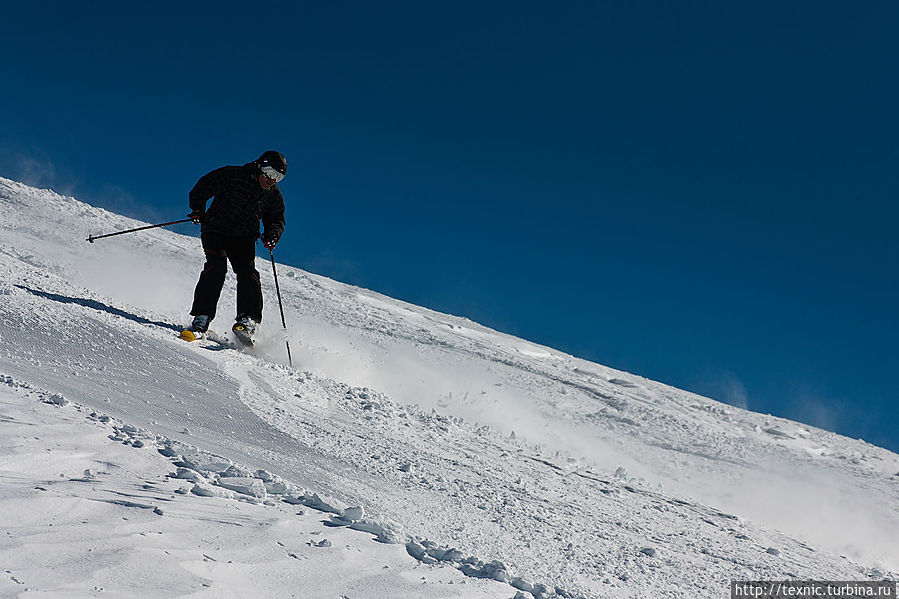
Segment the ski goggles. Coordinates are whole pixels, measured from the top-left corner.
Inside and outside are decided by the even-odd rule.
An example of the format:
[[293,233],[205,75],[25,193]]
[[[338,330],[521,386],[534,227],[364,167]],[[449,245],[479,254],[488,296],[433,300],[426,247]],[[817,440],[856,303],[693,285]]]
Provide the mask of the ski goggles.
[[262,174],[267,178],[275,182],[279,182],[283,179],[285,175],[274,168],[270,166],[262,166],[261,169]]

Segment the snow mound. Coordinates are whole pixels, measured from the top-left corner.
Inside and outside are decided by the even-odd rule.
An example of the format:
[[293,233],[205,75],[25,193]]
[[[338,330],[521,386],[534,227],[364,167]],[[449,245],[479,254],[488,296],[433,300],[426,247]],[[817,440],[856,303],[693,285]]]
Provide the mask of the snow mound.
[[[178,338],[202,257],[198,240],[158,229],[86,244],[88,235],[142,224],[62,196],[0,178],[0,321],[0,388],[4,486],[0,486],[0,526],[12,533],[0,539],[0,594],[62,590],[154,597],[135,580],[152,580],[171,597],[231,589],[246,596],[353,596],[366,587],[373,597],[612,597],[720,597],[732,579],[846,579],[895,578],[899,456],[863,442],[722,404],[500,333],[462,318],[437,313],[282,265],[282,292],[295,368],[287,366],[283,333],[262,327],[258,346],[247,350],[223,340],[186,343]],[[34,568],[50,521],[55,524],[54,569]],[[226,315],[235,303],[233,283],[227,284],[219,307]],[[132,583],[111,576],[114,571],[135,571]],[[273,284],[263,277],[266,297],[274,297]]]

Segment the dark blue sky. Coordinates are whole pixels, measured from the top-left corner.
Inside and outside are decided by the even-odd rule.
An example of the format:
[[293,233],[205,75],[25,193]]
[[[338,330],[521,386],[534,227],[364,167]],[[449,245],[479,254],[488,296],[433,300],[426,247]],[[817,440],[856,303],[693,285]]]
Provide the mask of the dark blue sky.
[[485,324],[586,358],[757,410],[804,421],[899,450],[895,379],[899,370],[897,202],[899,147],[899,6],[894,2],[566,2],[366,3],[160,3],[22,3],[4,6],[0,104],[0,175],[53,189],[150,222],[180,218],[187,212],[187,193],[199,176],[220,165],[244,163],[272,147],[286,154],[291,168],[281,187],[288,204],[288,230],[275,255],[281,261]]

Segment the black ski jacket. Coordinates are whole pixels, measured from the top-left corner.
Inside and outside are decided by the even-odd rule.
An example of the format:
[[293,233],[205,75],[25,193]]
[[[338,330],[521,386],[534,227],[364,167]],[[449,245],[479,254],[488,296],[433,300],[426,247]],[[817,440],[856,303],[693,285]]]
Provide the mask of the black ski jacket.
[[[189,197],[190,208],[194,212],[205,213],[200,230],[234,236],[258,236],[260,220],[264,226],[265,238],[277,240],[285,229],[285,208],[282,194],[276,185],[264,191],[258,182],[259,169],[257,165],[251,162],[241,166],[226,166],[212,171],[201,178],[190,192]],[[214,198],[207,212],[206,207],[207,200]]]

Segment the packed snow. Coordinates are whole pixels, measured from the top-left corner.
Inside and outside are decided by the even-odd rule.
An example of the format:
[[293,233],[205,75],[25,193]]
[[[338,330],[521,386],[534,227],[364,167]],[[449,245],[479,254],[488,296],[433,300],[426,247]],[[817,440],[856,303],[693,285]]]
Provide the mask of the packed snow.
[[[144,224],[54,193],[0,178],[0,539],[0,596],[256,597],[485,597],[510,598],[723,597],[734,580],[895,580],[899,569],[899,456],[863,441],[721,403],[491,330],[466,319],[438,313],[281,264],[277,266],[289,331],[282,331],[269,261],[258,259],[268,305],[256,348],[243,348],[228,340],[235,299],[233,278],[226,283],[212,339],[188,343],[179,339],[203,257],[197,238],[157,229],[85,243],[88,237]],[[284,340],[290,341],[294,366],[288,366]]]

